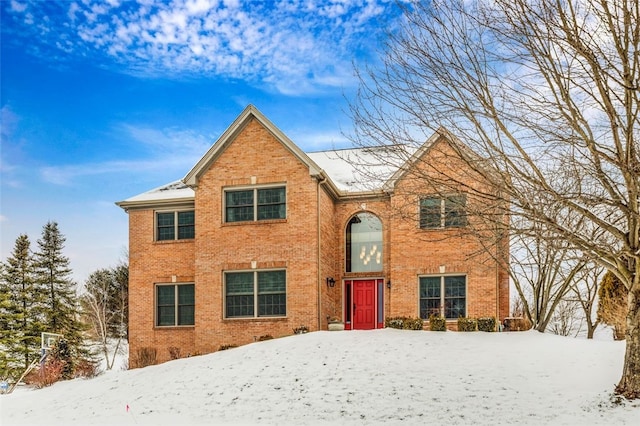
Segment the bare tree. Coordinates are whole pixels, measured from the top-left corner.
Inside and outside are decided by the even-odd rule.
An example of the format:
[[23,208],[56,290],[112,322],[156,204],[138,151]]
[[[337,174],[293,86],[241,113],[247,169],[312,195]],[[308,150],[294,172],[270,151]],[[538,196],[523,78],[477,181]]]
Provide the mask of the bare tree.
[[596,314],[598,290],[598,284],[605,269],[591,261],[584,269],[571,286],[570,293],[566,296],[566,300],[578,304],[582,312],[583,319],[586,326],[587,338],[592,339],[600,321]]
[[572,300],[562,299],[555,309],[549,324],[549,329],[551,333],[563,336],[570,336],[577,337],[582,330],[584,322],[584,318],[581,314],[579,304]]
[[[80,299],[84,314],[90,324],[92,332],[99,344],[100,350],[105,360],[107,370],[112,369],[123,340],[126,338],[127,325],[126,318],[128,292],[121,279],[123,264],[111,269],[101,269],[92,273],[85,284],[85,292]],[[115,340],[114,344],[110,343],[111,338]]]
[[[390,33],[381,66],[360,72],[361,88],[350,109],[357,129],[352,139],[361,146],[385,144],[415,145],[423,142],[424,136],[443,126],[472,149],[483,161],[459,151],[473,169],[500,188],[500,195],[511,205],[506,215],[543,226],[545,240],[561,240],[615,274],[629,291],[625,363],[616,391],[629,398],[640,398],[640,149],[638,139],[640,135],[640,7],[637,0],[436,0],[404,4],[403,22]],[[597,237],[584,230],[601,229]]]
[[545,239],[540,234],[532,236],[517,233],[512,240],[511,246],[512,250],[510,273],[511,281],[522,301],[524,315],[529,319],[537,331],[544,332],[557,314],[556,310],[563,302],[567,312],[567,296],[576,283],[576,279],[587,263],[584,260],[576,257],[576,253],[567,242],[562,240],[550,241]]

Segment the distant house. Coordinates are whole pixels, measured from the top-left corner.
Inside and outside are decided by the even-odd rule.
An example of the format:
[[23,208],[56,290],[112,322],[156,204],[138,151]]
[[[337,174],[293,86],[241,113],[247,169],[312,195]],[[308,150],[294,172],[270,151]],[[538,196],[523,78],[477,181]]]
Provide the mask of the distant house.
[[[377,170],[382,180],[365,182],[355,174],[352,158],[365,159],[373,151],[362,149],[305,153],[253,106],[248,106],[181,181],[174,182],[116,203],[129,214],[129,305],[130,367],[136,367],[137,357],[145,348],[155,349],[158,363],[176,356],[214,352],[224,345],[237,345],[252,342],[264,335],[284,336],[303,326],[311,331],[327,329],[330,318],[340,319],[348,330],[382,328],[387,317],[403,316],[428,318],[431,313],[445,316],[454,329],[457,318],[492,316],[500,320],[508,315],[509,291],[507,273],[491,256],[483,252],[477,238],[465,230],[473,219],[465,215],[466,192],[443,194],[424,184],[424,175],[444,170],[468,177],[470,187],[488,184],[467,171],[454,141],[446,131],[438,131],[415,152],[389,158],[406,158],[395,164],[369,164],[370,170]],[[403,209],[414,214],[400,214]]]

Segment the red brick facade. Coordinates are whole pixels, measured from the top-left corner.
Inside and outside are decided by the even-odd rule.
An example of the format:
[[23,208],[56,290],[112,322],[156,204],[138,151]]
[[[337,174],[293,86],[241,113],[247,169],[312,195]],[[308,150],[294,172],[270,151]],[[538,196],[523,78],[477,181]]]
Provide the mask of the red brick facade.
[[[477,239],[457,229],[423,230],[416,218],[420,193],[430,193],[424,187],[417,191],[412,173],[396,176],[392,190],[351,193],[339,190],[328,175],[303,153],[257,110],[250,105],[183,180],[189,187],[173,197],[170,190],[127,200],[117,203],[129,212],[130,296],[130,367],[136,367],[138,353],[144,348],[155,348],[158,363],[171,359],[170,348],[183,356],[213,352],[222,346],[246,344],[266,335],[277,337],[292,334],[294,328],[305,326],[311,331],[326,330],[329,317],[348,318],[344,282],[362,279],[375,279],[380,283],[383,313],[377,324],[383,322],[385,317],[402,316],[416,317],[420,315],[419,276],[454,274],[466,276],[466,317],[494,316],[501,320],[508,315],[508,279],[506,273],[488,254],[484,254]],[[225,318],[225,273],[235,271],[261,271],[274,269],[286,271],[286,315],[277,317]],[[281,219],[226,223],[224,216],[225,189],[261,188],[273,184],[286,187],[286,217]],[[374,213],[382,223],[382,267],[377,272],[346,272],[346,229],[351,217],[360,212]],[[194,325],[157,326],[156,285],[194,283],[195,294]],[[157,241],[155,219],[157,211],[195,210],[195,238],[181,240]],[[458,171],[464,168],[445,138],[441,136],[430,142],[429,161],[413,163],[413,169],[426,173],[441,172],[444,166]],[[397,214],[404,208],[415,209],[413,215]],[[327,286],[327,277],[335,280],[335,287]],[[439,165],[427,171],[423,164]],[[483,184],[474,178],[474,186]]]

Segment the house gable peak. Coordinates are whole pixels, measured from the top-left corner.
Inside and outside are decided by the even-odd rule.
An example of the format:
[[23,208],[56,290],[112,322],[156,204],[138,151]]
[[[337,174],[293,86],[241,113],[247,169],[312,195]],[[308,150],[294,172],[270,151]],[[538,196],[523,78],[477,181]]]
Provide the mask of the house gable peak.
[[263,114],[254,106],[254,105],[249,104],[242,112],[217,140],[182,180],[188,186],[193,188],[197,186],[200,178],[252,120],[256,120],[265,128],[289,151],[300,161],[309,168],[310,175],[320,177],[322,173],[322,171],[313,160],[312,160],[293,142]]

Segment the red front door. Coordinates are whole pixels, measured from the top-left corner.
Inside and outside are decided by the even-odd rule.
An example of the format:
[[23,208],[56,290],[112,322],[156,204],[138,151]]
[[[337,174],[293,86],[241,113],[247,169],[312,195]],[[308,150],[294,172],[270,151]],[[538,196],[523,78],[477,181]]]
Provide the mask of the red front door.
[[353,286],[353,296],[352,317],[353,329],[367,330],[376,328],[376,320],[375,316],[376,302],[376,280],[354,280],[352,284]]

